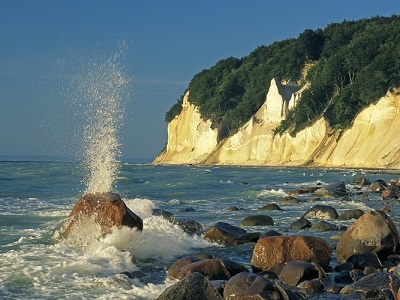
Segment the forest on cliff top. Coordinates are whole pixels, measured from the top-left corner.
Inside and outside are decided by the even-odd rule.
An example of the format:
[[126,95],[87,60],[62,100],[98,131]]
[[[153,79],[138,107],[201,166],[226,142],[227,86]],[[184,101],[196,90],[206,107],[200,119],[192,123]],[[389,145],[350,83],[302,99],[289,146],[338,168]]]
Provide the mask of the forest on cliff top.
[[[264,102],[271,81],[274,77],[286,82],[295,81],[302,86],[308,83],[309,87],[303,92],[295,108],[290,110],[287,117],[275,130],[275,135],[289,131],[292,136],[324,115],[332,127],[339,130],[348,127],[360,111],[386,94],[388,90],[400,87],[400,16],[394,15],[390,17],[377,17],[355,21],[345,21],[328,25],[325,29],[307,29],[296,38],[276,42],[268,46],[260,46],[248,55],[242,58],[230,57],[219,61],[211,68],[203,70],[194,76],[187,89],[190,93],[188,100],[197,106],[202,117],[211,120],[213,129],[218,127],[220,138],[232,135],[254,115]],[[182,110],[183,95],[166,114],[165,120],[169,122]],[[303,77],[305,66],[308,66],[306,76]]]

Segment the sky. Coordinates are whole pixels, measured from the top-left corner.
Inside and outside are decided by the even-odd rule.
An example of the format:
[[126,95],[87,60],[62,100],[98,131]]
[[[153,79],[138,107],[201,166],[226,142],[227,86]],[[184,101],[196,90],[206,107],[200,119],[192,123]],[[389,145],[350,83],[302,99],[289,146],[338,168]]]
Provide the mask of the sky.
[[332,1],[312,0],[280,1],[258,0],[204,0],[200,1],[104,0],[0,0],[0,157],[33,155],[39,156],[75,157],[82,147],[82,119],[84,115],[77,90],[76,78],[92,65],[107,59],[124,44],[126,46],[121,59],[124,71],[130,80],[130,91],[124,102],[123,125],[118,133],[123,158],[144,158],[149,161],[155,158],[163,149],[167,140],[167,124],[164,120],[165,114],[184,92],[193,76],[202,70],[210,67],[220,60],[231,56],[239,58],[247,55],[259,46],[290,38],[296,38],[306,29],[325,28],[328,24],[377,16],[389,16],[400,13],[400,0],[338,0]]

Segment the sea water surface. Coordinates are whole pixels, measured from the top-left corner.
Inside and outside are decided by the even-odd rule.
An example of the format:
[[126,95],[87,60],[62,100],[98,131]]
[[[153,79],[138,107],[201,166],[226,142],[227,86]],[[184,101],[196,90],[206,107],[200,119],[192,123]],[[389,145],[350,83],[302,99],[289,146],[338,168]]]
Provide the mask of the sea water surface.
[[[308,234],[323,237],[335,246],[337,240],[330,238],[340,232],[328,232],[316,233],[305,231],[291,231],[288,226],[316,203],[312,202],[283,206],[278,203],[290,190],[306,186],[324,185],[342,179],[353,193],[350,203],[336,199],[323,199],[317,203],[334,206],[339,213],[346,209],[377,210],[385,205],[378,195],[364,190],[364,197],[350,183],[354,177],[365,177],[372,181],[379,179],[398,179],[398,175],[354,170],[248,167],[184,166],[158,166],[147,164],[122,164],[113,191],[119,194],[129,208],[144,220],[144,232],[138,232],[133,229],[124,228],[116,230],[104,238],[98,238],[98,229],[95,225],[83,227],[79,238],[63,240],[57,239],[57,228],[68,216],[85,187],[85,175],[81,163],[34,162],[0,162],[0,299],[154,299],[168,286],[176,281],[166,278],[166,268],[180,256],[198,252],[210,252],[218,258],[231,259],[249,267],[254,243],[233,247],[225,247],[205,241],[201,235],[190,235],[160,216],[152,216],[152,209],[158,208],[175,214],[176,218],[196,220],[206,228],[221,220],[237,227],[244,217],[253,214],[267,214],[274,219],[274,226],[249,227],[247,231],[262,231],[275,230],[285,235],[294,234]],[[269,203],[277,203],[284,210],[278,211],[261,212],[257,209]],[[397,205],[390,205],[392,210],[389,214],[397,225],[400,220]],[[349,225],[353,221],[332,221],[338,225]],[[241,210],[231,211],[226,208],[236,206]],[[132,278],[125,276],[124,271],[133,274]],[[330,299],[335,299],[335,295],[330,295]]]

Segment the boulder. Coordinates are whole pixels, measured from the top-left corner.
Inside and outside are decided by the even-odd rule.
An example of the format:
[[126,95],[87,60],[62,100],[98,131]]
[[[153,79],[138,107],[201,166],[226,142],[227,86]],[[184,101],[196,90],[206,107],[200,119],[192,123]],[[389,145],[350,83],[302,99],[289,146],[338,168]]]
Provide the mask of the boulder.
[[341,213],[338,218],[338,220],[342,220],[340,221],[346,220],[357,219],[363,215],[365,213],[361,210],[359,209],[355,209],[353,210],[346,210]]
[[206,299],[211,300],[222,300],[222,297],[217,290],[205,276],[201,274],[196,272],[196,273],[189,274],[183,279],[177,283],[165,289],[156,299],[159,300],[202,300]]
[[292,230],[296,230],[307,229],[311,227],[312,225],[312,223],[310,221],[303,217],[300,218],[292,223],[290,226],[291,231]]
[[356,253],[360,253],[373,252],[377,253],[378,257],[383,261],[386,256],[394,252],[399,241],[399,236],[396,226],[390,218],[383,211],[370,211],[365,213],[358,219],[343,233],[338,242],[336,252],[337,259],[338,263],[342,263],[346,261],[348,257]]
[[400,279],[395,276],[392,276],[386,272],[382,272],[380,273],[374,273],[366,276],[360,279],[352,284],[345,287],[340,291],[341,294],[358,293],[363,295],[363,299],[393,299],[393,293],[391,290],[391,284],[392,284],[394,292],[398,291],[400,284]]
[[329,184],[314,191],[314,193],[325,198],[330,198],[343,196],[347,194],[347,189],[346,189],[344,181],[340,181],[334,182]]
[[242,221],[241,220],[240,226],[263,226],[274,225],[273,219],[269,216],[265,215],[253,215],[245,217]]
[[229,272],[226,268],[224,264],[220,261],[216,259],[206,259],[198,261],[186,264],[179,268],[174,269],[173,272],[169,270],[167,272],[170,277],[177,279],[181,279],[185,277],[189,274],[196,272],[200,273],[207,277],[210,280],[225,280],[230,278],[231,276]]
[[233,226],[227,223],[223,222],[218,222],[212,226],[205,232],[204,237],[206,239],[224,245],[230,246],[242,244],[258,240],[262,233],[247,233],[247,231],[239,227]]
[[327,205],[315,205],[306,212],[303,216],[305,218],[317,219],[328,220],[334,220],[338,218],[338,214],[335,208],[332,207]]
[[280,204],[283,205],[292,205],[302,202],[299,199],[292,196],[288,196],[286,197],[280,201]]
[[295,300],[300,299],[297,295],[288,289],[271,280],[265,278],[261,276],[256,275],[252,273],[242,272],[232,277],[226,284],[223,294],[225,300],[257,299],[264,300],[271,299],[286,299]]
[[194,262],[200,261],[201,259],[194,256],[185,256],[174,262],[167,270],[167,275],[172,278],[177,278],[175,274],[178,273],[181,268],[186,265],[190,264]]
[[259,210],[273,211],[274,210],[283,210],[275,203],[272,203],[268,204],[258,209]]
[[318,264],[324,268],[328,268],[332,255],[332,245],[321,238],[309,236],[276,236],[274,237],[265,237],[259,239],[254,248],[251,263],[252,267],[258,270],[267,270],[275,265],[282,264],[291,261],[299,260]]
[[308,262],[300,261],[290,261],[284,267],[279,275],[280,280],[281,280],[285,283],[290,286],[296,286],[302,282],[307,280],[311,280],[319,277],[319,273],[317,268],[312,264]]
[[202,224],[197,221],[193,220],[185,220],[175,219],[171,219],[170,222],[177,225],[183,229],[186,232],[190,234],[196,234],[202,232],[204,229],[202,225]]
[[353,267],[356,269],[364,270],[364,268],[368,267],[372,267],[377,269],[379,268],[383,268],[381,262],[375,252],[369,252],[365,253],[357,253],[350,256],[345,262],[352,263]]
[[311,231],[320,232],[329,231],[333,231],[337,230],[337,226],[333,224],[329,223],[325,221],[320,221],[317,223],[312,225],[309,229]]
[[120,228],[121,226],[125,226],[142,230],[143,228],[143,223],[142,219],[130,210],[117,194],[109,192],[107,193],[94,193],[86,194],[80,198],[73,208],[67,221],[63,226],[62,235],[66,237],[71,234],[75,230],[79,230],[79,224],[85,220],[90,219],[101,226],[101,231],[103,235],[111,232],[112,227]]
[[312,193],[316,190],[320,188],[321,187],[304,187],[302,188],[296,189],[289,192],[289,196],[295,196],[302,195],[310,193]]
[[379,179],[375,181],[370,185],[369,189],[371,192],[375,192],[379,193],[388,188],[386,182],[380,179]]

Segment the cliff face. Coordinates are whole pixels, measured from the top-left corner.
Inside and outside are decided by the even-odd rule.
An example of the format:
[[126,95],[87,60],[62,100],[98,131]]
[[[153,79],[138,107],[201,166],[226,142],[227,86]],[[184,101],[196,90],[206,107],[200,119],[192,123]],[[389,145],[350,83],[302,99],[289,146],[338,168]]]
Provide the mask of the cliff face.
[[172,164],[184,164],[189,163],[200,164],[290,166],[311,165],[325,167],[400,168],[400,137],[398,133],[400,129],[400,97],[389,93],[376,104],[368,107],[359,114],[352,127],[345,131],[338,140],[339,132],[333,133],[327,122],[322,118],[309,127],[298,133],[294,138],[287,134],[273,136],[273,131],[287,114],[288,110],[295,106],[296,102],[302,91],[297,86],[289,84],[283,86],[274,78],[264,104],[259,110],[237,133],[218,144],[218,137],[217,130],[211,130],[211,122],[202,120],[199,113],[195,107],[187,101],[187,94],[184,100],[182,112],[173,121],[168,124],[168,142],[166,150],[156,158],[155,163]]

